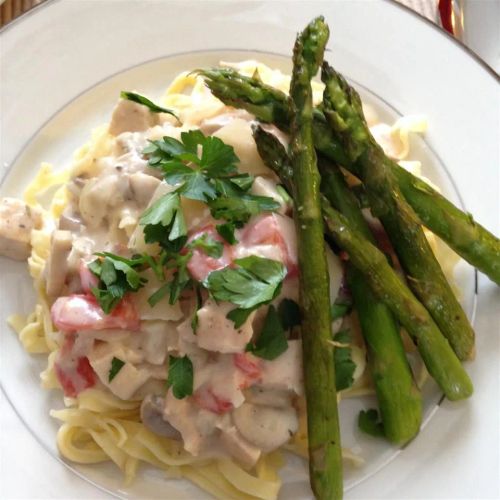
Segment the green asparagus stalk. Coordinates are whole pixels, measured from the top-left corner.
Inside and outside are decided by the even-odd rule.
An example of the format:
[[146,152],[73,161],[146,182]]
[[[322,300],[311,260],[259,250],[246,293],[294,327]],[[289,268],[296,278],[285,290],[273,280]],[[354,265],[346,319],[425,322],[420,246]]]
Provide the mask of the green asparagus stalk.
[[298,256],[300,272],[299,289],[302,318],[302,336],[304,375],[307,411],[310,482],[316,498],[322,500],[343,498],[342,477],[342,463],[333,356],[331,350],[327,348],[331,335],[328,272],[324,247],[324,231],[320,199],[320,178],[316,163],[316,157],[312,134],[312,96],[311,79],[317,72],[323,58],[324,48],[328,39],[329,29],[320,16],[312,21],[296,39],[293,58],[293,70],[290,93],[292,101],[292,126],[291,137],[293,188],[295,203],[294,216],[298,241]]
[[[408,441],[418,433],[421,421],[422,410],[421,395],[415,384],[406,356],[398,328],[388,308],[375,297],[362,273],[348,263],[348,278],[363,333],[368,349],[370,367],[372,372],[386,437],[393,443],[402,444]],[[339,170],[323,165],[320,159],[321,185],[322,191],[333,205],[348,219],[350,224],[369,241],[375,243],[371,232],[362,214],[356,199],[346,186],[345,181]],[[256,125],[252,130],[259,154],[266,165],[276,172],[288,169],[286,176],[291,178],[292,173],[287,153],[277,138]]]
[[[341,248],[347,252],[352,263],[363,275],[375,295],[386,304],[399,322],[408,332],[416,345],[429,372],[450,400],[457,400],[469,397],[473,390],[471,381],[453,351],[425,308],[415,297],[403,281],[390,265],[385,255],[359,232],[352,225],[345,217],[332,207],[327,199],[322,197],[322,209],[327,227],[327,232]],[[263,157],[272,159],[266,165],[274,170],[288,191],[293,192],[292,171],[287,153],[281,145],[275,142],[277,152],[272,152],[268,141]],[[256,144],[264,145],[263,141],[258,140]],[[254,133],[260,133],[258,129]]]
[[450,343],[460,360],[471,358],[474,350],[474,332],[464,312],[454,294],[426,238],[417,216],[402,194],[392,171],[387,165],[383,151],[374,141],[364,119],[359,94],[332,68],[324,62],[322,72],[322,79],[325,84],[323,104],[325,115],[332,127],[343,141],[345,150],[353,164],[357,164],[356,173],[365,185],[373,214],[381,220],[408,278],[409,285],[422,303],[428,310],[441,331]]
[[[378,300],[370,288],[362,272],[348,262],[347,269],[347,277],[368,351],[368,360],[374,382],[385,434],[388,439],[397,444],[406,443],[418,433],[422,417],[422,401],[420,392],[416,385],[406,356],[398,326],[387,306]],[[320,168],[322,179],[322,191],[331,204],[344,215],[354,229],[374,245],[375,240],[364,218],[354,195],[348,188],[340,170],[328,164],[325,168]]]
[[500,286],[500,240],[473,219],[472,215],[464,213],[444,197],[433,189],[427,184],[410,173],[390,159],[385,159],[392,171],[405,198],[418,215],[422,223],[443,240],[457,253],[472,265],[489,276],[491,280]]
[[374,292],[391,310],[395,316],[408,332],[416,345],[423,360],[430,374],[440,386],[448,399],[457,400],[469,397],[473,390],[472,384],[467,374],[447,341],[441,333],[426,309],[415,297],[410,291],[388,262],[384,254],[350,227],[348,221],[331,207],[325,197],[322,207],[325,219],[328,228],[338,245],[347,252],[352,263],[364,275]]
[[[465,260],[487,275],[491,280],[500,285],[500,240],[428,185],[393,162],[389,162],[389,166],[399,185],[401,191],[424,225],[437,235]],[[247,110],[264,122],[273,123],[285,132],[289,131],[291,121],[288,100],[284,93],[264,84],[260,80],[240,75],[236,70],[220,69],[200,71],[212,93],[226,104]],[[334,136],[321,111],[317,109],[314,112],[313,133],[315,146],[317,150],[338,164],[347,167],[351,164],[339,140]]]

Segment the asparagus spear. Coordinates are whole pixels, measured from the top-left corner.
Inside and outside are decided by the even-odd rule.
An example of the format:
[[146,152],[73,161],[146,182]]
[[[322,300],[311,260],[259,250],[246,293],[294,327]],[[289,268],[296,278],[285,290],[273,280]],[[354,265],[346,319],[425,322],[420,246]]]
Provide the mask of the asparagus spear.
[[[472,393],[472,383],[447,341],[443,337],[425,307],[418,301],[395,271],[389,264],[385,255],[359,232],[352,225],[345,217],[332,207],[327,199],[323,196],[321,205],[326,224],[327,232],[341,248],[347,252],[352,263],[362,273],[375,295],[387,305],[396,318],[406,329],[416,345],[429,372],[439,385],[449,400],[467,399]],[[258,137],[257,144],[261,146],[262,156],[269,160],[266,164],[275,171],[289,192],[293,191],[292,177],[293,173],[287,153],[278,141],[266,142]],[[260,135],[263,131],[256,127],[254,134]]]
[[[363,335],[368,347],[370,363],[386,437],[392,442],[400,444],[407,442],[417,434],[420,426],[422,409],[420,393],[413,380],[411,370],[407,361],[398,328],[388,308],[375,297],[361,272],[348,263],[348,277],[361,325]],[[322,191],[329,200],[348,219],[350,224],[369,241],[375,242],[354,196],[348,189],[342,175],[338,169],[331,169],[320,160],[321,183]],[[278,172],[287,168],[288,172],[287,176],[292,177],[292,169],[284,166],[289,162],[287,153],[277,138],[256,125],[253,132],[259,154],[268,167]]]
[[[463,258],[488,276],[493,281],[500,285],[500,240],[438,193],[434,189],[393,162],[389,162],[389,167],[393,173],[405,198],[418,215],[422,223],[444,241]],[[243,76],[234,70],[220,69],[213,69],[198,72],[205,78],[207,85],[216,97],[231,106],[247,109],[263,122],[271,122],[287,133],[291,122],[287,97],[284,93],[264,84],[259,80]],[[330,129],[321,111],[317,109],[314,112],[313,133],[315,146],[318,151],[342,166],[349,166],[350,162],[341,145]]]
[[[406,443],[418,433],[422,417],[422,401],[420,392],[415,383],[404,349],[398,326],[387,306],[378,300],[370,289],[362,272],[357,269],[349,262],[347,266],[347,275],[364,338],[368,349],[368,358],[374,382],[384,429],[385,436],[391,441],[398,444]],[[375,240],[364,218],[354,195],[348,188],[340,169],[327,165],[320,169],[322,178],[322,191],[331,204],[343,214],[355,230],[375,246]]]
[[500,240],[475,221],[471,215],[463,212],[421,180],[414,176],[390,159],[385,159],[392,170],[402,192],[408,202],[417,213],[423,224],[430,229],[442,239],[457,253],[472,265],[486,274],[491,280],[500,286]]
[[330,324],[328,271],[324,248],[324,232],[320,200],[320,181],[312,135],[312,92],[310,80],[317,73],[330,30],[321,16],[312,21],[296,39],[293,58],[293,70],[290,93],[292,101],[292,129],[291,136],[293,187],[295,202],[294,216],[298,241],[298,256],[300,272],[299,288],[302,317],[302,336],[304,375],[307,409],[310,481],[315,497],[322,500],[342,498],[342,463],[333,356],[327,346],[330,339]]
[[324,197],[322,206],[325,219],[329,231],[339,246],[347,252],[353,265],[363,273],[374,293],[389,307],[396,318],[406,329],[416,345],[429,372],[439,385],[448,399],[455,400],[467,398],[472,394],[472,384],[467,374],[449,344],[441,333],[426,309],[415,297],[390,265],[382,252],[349,226],[349,222],[340,213],[336,212]]
[[389,237],[408,278],[409,285],[428,310],[441,331],[450,343],[460,360],[472,357],[474,346],[474,332],[430,247],[417,216],[402,194],[392,172],[388,167],[383,151],[374,141],[364,119],[359,94],[332,68],[325,62],[322,69],[322,79],[325,84],[323,104],[325,116],[343,141],[345,149],[352,163],[357,165],[355,171],[365,185],[373,214],[380,219]]

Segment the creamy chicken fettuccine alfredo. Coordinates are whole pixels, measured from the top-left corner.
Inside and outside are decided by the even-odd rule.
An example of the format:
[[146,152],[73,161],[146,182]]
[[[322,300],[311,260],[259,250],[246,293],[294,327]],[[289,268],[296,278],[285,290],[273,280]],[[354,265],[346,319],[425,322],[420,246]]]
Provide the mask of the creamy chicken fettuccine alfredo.
[[[90,142],[76,153],[72,168],[56,173],[45,163],[26,191],[24,201],[8,198],[1,201],[0,244],[3,255],[27,260],[39,298],[34,312],[26,318],[14,314],[9,320],[29,353],[48,353],[48,366],[41,376],[43,388],[63,390],[65,409],[50,412],[62,423],[57,436],[59,451],[69,460],[86,464],[112,460],[130,481],[143,461],[178,477],[186,477],[217,497],[273,499],[280,489],[281,450],[286,449],[307,456],[301,356],[297,250],[291,200],[273,172],[260,160],[252,135],[253,115],[226,106],[210,94],[198,76],[184,72],[175,79],[158,106],[137,93],[123,92],[109,123],[94,131]],[[327,247],[332,307],[332,341],[335,346],[337,385],[341,395],[359,395],[372,390],[365,374],[365,350],[345,292],[341,260]],[[374,112],[366,109],[373,134],[389,155],[402,161],[408,153],[408,132],[426,125],[420,118],[402,118],[394,126],[378,123]],[[263,81],[287,92],[290,78],[257,62],[248,61],[231,65],[248,76],[257,71]],[[270,126],[266,126],[286,144],[289,137]],[[321,101],[322,85],[314,84],[317,103]],[[404,162],[416,173],[418,162]],[[357,459],[345,449],[346,458]]]

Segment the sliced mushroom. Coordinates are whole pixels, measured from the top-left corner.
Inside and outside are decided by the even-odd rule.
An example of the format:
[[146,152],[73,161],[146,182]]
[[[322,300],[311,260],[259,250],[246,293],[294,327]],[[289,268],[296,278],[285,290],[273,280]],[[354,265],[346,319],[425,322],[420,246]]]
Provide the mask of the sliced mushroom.
[[46,273],[46,277],[47,283],[46,287],[48,295],[54,297],[59,295],[65,283],[68,269],[68,257],[72,248],[72,234],[70,231],[62,230],[56,230],[52,235],[50,255],[47,262]]
[[161,436],[173,439],[180,440],[182,435],[168,422],[163,417],[163,413],[165,405],[165,399],[160,396],[149,394],[151,395],[146,396],[141,405],[140,413],[142,421],[146,427],[154,433]]
[[140,206],[144,206],[149,203],[156,189],[161,181],[155,177],[145,174],[141,172],[137,172],[130,175],[130,184],[132,195],[137,201]]
[[298,429],[298,419],[296,411],[293,407],[283,408],[275,408],[245,403],[233,412],[233,418],[236,428],[246,440],[260,449],[265,452],[269,452],[285,444]]

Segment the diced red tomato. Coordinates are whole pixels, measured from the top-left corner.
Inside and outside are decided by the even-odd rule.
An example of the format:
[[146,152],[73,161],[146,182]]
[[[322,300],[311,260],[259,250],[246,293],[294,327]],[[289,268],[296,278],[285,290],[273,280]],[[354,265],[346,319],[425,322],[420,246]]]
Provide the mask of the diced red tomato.
[[129,296],[125,296],[109,315],[105,314],[99,305],[94,296],[90,295],[75,294],[65,297],[59,297],[52,306],[51,311],[52,321],[57,329],[64,332],[73,332],[81,330],[97,330],[117,328],[117,329],[138,330],[140,326],[140,322],[138,314],[132,301]]
[[245,227],[241,238],[240,245],[247,247],[258,245],[271,245],[279,247],[282,257],[282,261],[287,267],[287,277],[292,277],[298,275],[298,263],[296,237],[294,224],[292,219],[276,214],[266,214],[260,216],[252,223]]
[[98,277],[91,272],[88,267],[87,263],[83,259],[80,261],[79,272],[82,290],[86,293],[90,293],[91,289],[97,287],[99,282]]
[[260,361],[252,355],[245,353],[237,353],[233,355],[233,362],[236,367],[244,373],[244,378],[239,388],[246,388],[250,386],[261,378],[261,370]]
[[223,255],[219,258],[214,258],[209,256],[201,249],[197,248],[193,250],[193,254],[187,265],[188,270],[192,277],[198,281],[202,281],[213,271],[226,267],[231,264],[233,257],[231,246],[224,241],[212,225],[210,225],[191,234],[187,242],[189,242],[205,234],[214,240],[223,243]]
[[233,404],[228,400],[222,398],[215,395],[212,389],[206,387],[202,387],[193,394],[193,398],[197,405],[202,408],[217,414],[223,414],[228,412],[233,409]]
[[57,359],[54,364],[54,370],[57,378],[64,392],[65,396],[70,397],[75,397],[81,392],[86,389],[94,386],[96,382],[96,375],[89,362],[87,356],[82,356],[74,350],[74,336],[70,334],[67,338],[60,351]]

